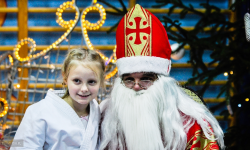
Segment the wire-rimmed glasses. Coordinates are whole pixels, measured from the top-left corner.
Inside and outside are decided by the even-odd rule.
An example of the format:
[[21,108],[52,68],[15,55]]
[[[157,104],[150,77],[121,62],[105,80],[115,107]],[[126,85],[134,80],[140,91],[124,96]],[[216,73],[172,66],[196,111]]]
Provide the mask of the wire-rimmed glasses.
[[122,81],[120,82],[126,87],[132,89],[135,85],[137,83],[142,89],[146,89],[152,85],[154,81],[158,79],[157,75],[153,73],[147,73],[143,74],[143,75],[138,82],[135,82],[135,79],[134,78],[129,76],[128,74],[122,77]]

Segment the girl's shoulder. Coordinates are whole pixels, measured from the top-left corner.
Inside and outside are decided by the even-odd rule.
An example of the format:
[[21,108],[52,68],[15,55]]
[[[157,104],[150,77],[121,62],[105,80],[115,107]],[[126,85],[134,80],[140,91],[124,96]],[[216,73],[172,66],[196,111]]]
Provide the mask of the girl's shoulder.
[[54,105],[53,103],[57,103],[57,101],[62,101],[61,97],[60,99],[60,94],[56,94],[62,92],[60,91],[49,90],[44,98],[45,99],[42,99],[37,102],[36,102],[28,107],[28,109],[35,110],[37,112],[41,110],[42,111],[44,111],[46,109],[52,109],[50,108],[55,106]]
[[26,115],[32,115],[41,114],[46,110],[44,109],[48,109],[47,108],[43,100],[43,99],[31,105],[26,109],[25,114]]

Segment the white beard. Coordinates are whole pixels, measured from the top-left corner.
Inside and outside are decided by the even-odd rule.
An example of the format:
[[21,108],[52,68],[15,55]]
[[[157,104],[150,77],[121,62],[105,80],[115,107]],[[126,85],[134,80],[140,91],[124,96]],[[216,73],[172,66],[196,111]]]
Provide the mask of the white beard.
[[[118,88],[113,92],[112,99],[116,99],[115,103],[117,110],[117,117],[118,117],[125,136],[126,143],[126,147],[130,150],[156,150],[163,149],[163,145],[162,142],[159,122],[158,111],[158,107],[159,103],[156,99],[152,97],[151,90],[152,92],[153,87],[148,89],[146,93],[144,89],[143,91],[136,92],[133,90],[127,88],[120,84]],[[123,91],[123,95],[121,92],[118,91]]]
[[[147,89],[136,92],[123,86],[120,77],[116,79],[111,95],[111,99],[108,102],[101,128],[101,141],[100,150],[107,148],[110,150],[114,150],[118,149],[121,150],[125,149],[132,150],[163,150],[161,149],[170,150],[181,150],[185,149],[187,141],[186,134],[191,126],[193,125],[195,120],[200,124],[206,136],[210,134],[210,130],[204,120],[207,120],[212,126],[215,132],[216,136],[218,135],[220,139],[224,137],[217,132],[222,132],[219,128],[218,122],[212,116],[205,107],[197,103],[191,99],[180,89],[175,80],[169,77],[159,76],[159,80],[155,81],[154,84]],[[184,127],[183,122],[187,122]]]
[[[118,127],[119,128],[113,136],[112,139],[117,139],[118,144],[113,145],[113,142],[109,143],[109,149],[116,149],[119,144],[119,150],[120,149],[125,149],[125,144],[127,149],[132,150],[159,150],[164,148],[162,141],[161,132],[160,128],[159,105],[161,105],[160,100],[154,97],[155,90],[153,85],[149,88],[147,90],[143,90],[136,92],[134,90],[124,87],[121,83],[121,78],[117,78],[111,96],[111,100],[109,106],[110,106],[105,116],[103,123],[104,124],[109,122],[109,126],[116,125],[112,127],[115,131]],[[108,132],[110,133],[114,132],[109,130]],[[106,134],[104,136],[107,134],[103,132],[102,134]],[[123,140],[123,135],[125,137]],[[114,120],[114,124],[112,124]]]

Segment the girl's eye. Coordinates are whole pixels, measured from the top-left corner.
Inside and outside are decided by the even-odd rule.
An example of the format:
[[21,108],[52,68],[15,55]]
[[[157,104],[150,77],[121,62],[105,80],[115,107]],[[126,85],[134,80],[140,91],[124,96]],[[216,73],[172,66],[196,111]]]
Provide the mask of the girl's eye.
[[91,85],[96,85],[97,83],[97,81],[93,80],[88,81],[88,84]]
[[73,81],[78,84],[80,83],[80,80],[78,79],[74,79]]

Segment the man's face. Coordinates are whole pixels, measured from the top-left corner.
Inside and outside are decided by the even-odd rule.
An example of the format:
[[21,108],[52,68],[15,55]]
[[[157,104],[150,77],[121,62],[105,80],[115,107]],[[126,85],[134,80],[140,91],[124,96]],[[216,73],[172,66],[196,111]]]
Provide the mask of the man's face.
[[157,75],[153,73],[132,73],[130,74],[126,74],[122,75],[122,84],[126,87],[132,89],[136,91],[145,90],[152,85],[154,81],[158,79]]

